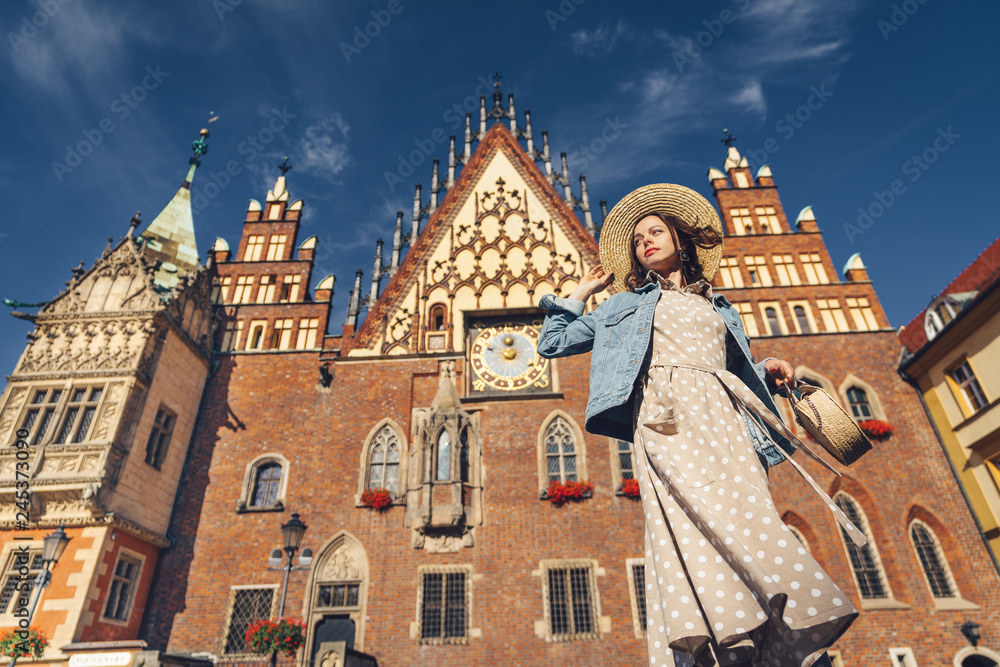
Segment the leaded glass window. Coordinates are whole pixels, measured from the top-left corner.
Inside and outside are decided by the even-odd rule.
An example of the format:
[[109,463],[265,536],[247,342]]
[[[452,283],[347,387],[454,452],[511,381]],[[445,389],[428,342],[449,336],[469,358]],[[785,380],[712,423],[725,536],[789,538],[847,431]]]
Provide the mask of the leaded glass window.
[[277,501],[283,467],[278,463],[273,461],[262,464],[257,468],[250,506],[255,507],[273,507]]
[[919,523],[915,522],[911,525],[910,534],[922,568],[935,598],[943,598],[956,597],[956,592],[946,567],[944,559],[937,541],[929,529]]
[[369,470],[368,489],[383,488],[394,494],[397,492],[398,484],[400,453],[400,443],[395,431],[389,426],[384,426],[376,435],[371,448]]
[[546,451],[548,479],[550,483],[554,481],[564,482],[571,481],[577,481],[577,462],[575,441],[572,429],[565,419],[561,417],[555,417],[548,426],[544,439]]
[[843,528],[840,528],[844,542],[847,547],[850,563],[856,579],[862,599],[877,599],[890,597],[888,591],[877,555],[874,549],[874,539],[863,520],[857,506],[845,495],[841,494],[836,497],[835,502],[856,527],[866,535],[868,539],[867,544],[860,546],[856,545]]

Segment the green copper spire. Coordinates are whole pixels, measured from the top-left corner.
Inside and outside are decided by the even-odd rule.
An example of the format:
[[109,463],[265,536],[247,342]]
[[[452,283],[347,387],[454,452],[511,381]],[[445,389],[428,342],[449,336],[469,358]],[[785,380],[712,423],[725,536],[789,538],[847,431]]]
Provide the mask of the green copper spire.
[[194,156],[189,159],[190,167],[183,183],[172,199],[140,235],[145,245],[144,251],[147,259],[161,262],[154,276],[154,283],[165,290],[173,289],[179,281],[181,271],[196,269],[200,264],[195,236],[190,197],[190,188],[196,168],[200,165],[200,156],[207,153],[208,147],[205,141],[209,135],[208,129],[202,129],[198,140],[192,142],[191,146]]

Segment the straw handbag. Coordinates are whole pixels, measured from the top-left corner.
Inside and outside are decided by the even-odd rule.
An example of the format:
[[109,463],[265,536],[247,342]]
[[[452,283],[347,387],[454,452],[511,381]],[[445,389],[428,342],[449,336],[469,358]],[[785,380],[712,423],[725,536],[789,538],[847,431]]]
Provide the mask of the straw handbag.
[[801,398],[797,401],[786,385],[782,386],[790,402],[798,423],[835,458],[842,464],[849,465],[853,463],[872,448],[871,442],[851,416],[828,394],[820,388],[800,383],[798,388]]

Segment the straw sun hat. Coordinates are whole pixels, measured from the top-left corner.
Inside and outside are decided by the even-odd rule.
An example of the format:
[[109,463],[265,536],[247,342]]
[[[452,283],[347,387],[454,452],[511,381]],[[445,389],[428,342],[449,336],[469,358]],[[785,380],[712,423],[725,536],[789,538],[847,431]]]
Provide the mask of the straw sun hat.
[[[628,291],[624,281],[631,271],[634,251],[633,236],[635,227],[642,218],[653,213],[659,213],[684,220],[695,226],[715,228],[721,236],[723,232],[721,221],[714,207],[703,197],[692,189],[674,184],[651,184],[637,189],[627,195],[613,207],[603,224],[599,245],[601,263],[605,270],[614,273],[613,289],[618,292]],[[711,248],[694,247],[706,280],[711,281],[720,263],[722,248],[721,243]]]

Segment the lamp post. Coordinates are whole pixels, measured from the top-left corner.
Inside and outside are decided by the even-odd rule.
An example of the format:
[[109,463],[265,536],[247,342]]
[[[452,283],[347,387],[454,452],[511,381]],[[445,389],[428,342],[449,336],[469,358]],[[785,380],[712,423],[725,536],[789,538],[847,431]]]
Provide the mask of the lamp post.
[[[290,572],[294,570],[309,570],[312,558],[312,552],[309,548],[303,549],[299,557],[300,566],[293,566],[292,562],[295,554],[299,549],[303,535],[308,526],[300,520],[298,513],[292,513],[290,520],[281,526],[283,549],[275,549],[270,556],[268,570],[280,570],[284,571],[279,610],[279,620],[283,619]],[[269,665],[276,665],[277,655],[276,651],[271,654]],[[285,565],[281,568],[282,550],[288,556]]]
[[[48,586],[51,580],[51,570],[58,561],[71,538],[66,535],[63,525],[59,525],[56,531],[46,536],[43,542],[42,564],[43,568],[36,578],[33,584],[34,589],[26,620],[25,628],[29,627],[41,595],[42,589]],[[19,656],[14,655],[8,667],[15,667]],[[30,567],[30,563],[26,564]]]

